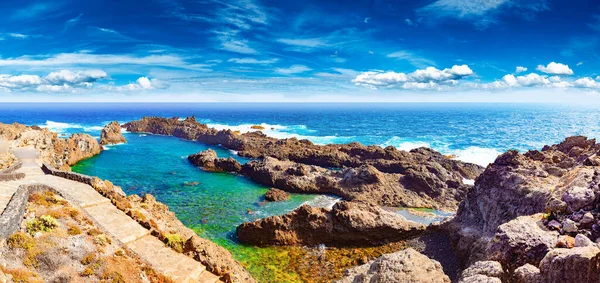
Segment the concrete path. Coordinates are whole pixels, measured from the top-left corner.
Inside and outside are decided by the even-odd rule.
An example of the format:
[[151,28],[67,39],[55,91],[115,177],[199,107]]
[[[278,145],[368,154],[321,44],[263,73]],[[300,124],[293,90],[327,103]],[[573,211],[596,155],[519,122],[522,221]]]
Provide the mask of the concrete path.
[[[20,185],[37,183],[48,185],[58,190],[61,194],[70,196],[114,237],[118,239],[129,248],[151,264],[158,271],[170,277],[176,282],[196,282],[209,283],[220,282],[218,277],[206,270],[205,266],[198,262],[165,246],[165,244],[150,234],[150,232],[113,205],[109,200],[98,193],[95,189],[88,185],[51,175],[45,175],[41,169],[41,162],[35,149],[31,148],[11,148],[13,152],[21,161],[23,165],[18,171],[26,174],[26,178],[16,181],[0,182],[0,213],[4,210],[10,199]],[[7,146],[3,145],[0,150]]]

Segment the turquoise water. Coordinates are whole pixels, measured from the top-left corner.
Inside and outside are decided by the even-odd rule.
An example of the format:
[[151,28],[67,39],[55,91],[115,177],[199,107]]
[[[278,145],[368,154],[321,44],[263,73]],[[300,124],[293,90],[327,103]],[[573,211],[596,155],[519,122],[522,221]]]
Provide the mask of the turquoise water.
[[[287,212],[299,206],[303,203],[315,199],[314,195],[293,195],[290,201],[278,203],[263,203],[262,199],[268,188],[256,184],[240,176],[224,173],[208,173],[193,166],[187,159],[187,155],[208,149],[207,146],[196,142],[183,140],[173,137],[126,133],[128,143],[110,146],[99,155],[81,162],[73,167],[74,171],[107,179],[122,187],[127,194],[151,194],[170,208],[186,226],[195,229],[208,238],[233,244],[235,227],[243,222]],[[212,146],[220,157],[233,157],[242,162],[248,161],[227,150]],[[198,185],[190,186],[188,182],[198,182]]]

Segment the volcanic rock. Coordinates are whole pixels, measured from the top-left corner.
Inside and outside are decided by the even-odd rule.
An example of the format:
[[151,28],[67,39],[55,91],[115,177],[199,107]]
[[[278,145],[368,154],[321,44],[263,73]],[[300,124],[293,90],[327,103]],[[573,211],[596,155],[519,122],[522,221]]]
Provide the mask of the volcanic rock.
[[340,283],[366,282],[375,283],[403,283],[407,282],[448,283],[450,282],[449,276],[445,275],[439,262],[430,259],[426,256],[421,254],[413,249],[409,248],[398,252],[390,254],[386,254],[371,262],[345,271],[345,277],[337,282]]
[[334,205],[332,209],[316,208],[304,205],[285,215],[269,217],[252,222],[244,223],[237,227],[237,236],[242,242],[259,246],[278,245],[313,245],[322,244],[339,246],[358,245],[373,245],[390,241],[396,241],[414,237],[426,229],[425,225],[410,221],[398,214],[384,210],[375,205],[365,203],[341,201]]
[[107,125],[102,129],[101,134],[100,144],[103,145],[125,143],[126,141],[125,137],[123,136],[121,132],[121,128],[120,124],[116,121],[113,121]]
[[265,200],[270,201],[276,202],[280,201],[284,201],[289,200],[289,196],[285,191],[274,188],[270,188],[265,195]]

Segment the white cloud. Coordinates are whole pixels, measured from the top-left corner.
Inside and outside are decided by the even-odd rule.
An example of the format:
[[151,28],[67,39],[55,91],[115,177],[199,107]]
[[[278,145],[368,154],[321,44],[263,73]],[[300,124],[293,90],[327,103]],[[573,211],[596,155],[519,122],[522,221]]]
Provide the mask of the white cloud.
[[434,88],[440,85],[457,85],[459,80],[474,74],[472,70],[466,65],[454,65],[453,67],[440,70],[434,67],[429,67],[425,69],[419,69],[409,74],[403,73],[397,73],[392,71],[384,72],[379,72],[371,71],[362,73],[356,76],[353,82],[357,85],[376,87],[393,87],[398,85],[403,88],[419,89],[426,88]]
[[573,71],[568,67],[570,66],[560,63],[552,62],[547,65],[548,66],[538,65],[536,69],[544,73],[556,75],[572,75]]
[[585,77],[583,78],[578,79],[572,84],[576,87],[581,88],[593,88],[600,89],[600,82],[596,81],[593,79],[589,77]]
[[280,74],[284,74],[286,75],[302,73],[304,72],[311,71],[312,69],[306,66],[302,65],[293,65],[288,68],[279,68],[275,69],[275,72]]
[[69,70],[62,70],[57,72],[53,72],[44,77],[45,81],[52,85],[77,84],[88,83],[92,83],[98,81],[98,80],[107,78],[108,76],[104,71],[100,70],[89,70],[73,72]]
[[407,25],[412,26],[413,24],[412,20],[411,20],[407,18],[407,19],[404,20],[404,21]]
[[270,59],[259,60],[255,58],[232,58],[228,60],[228,62],[232,62],[240,64],[272,64],[278,62],[279,60],[278,58],[274,58]]
[[11,90],[22,89],[42,84],[42,80],[39,76],[35,75],[16,75],[16,76],[4,74],[0,74],[0,86],[4,89]]
[[515,72],[516,73],[520,73],[524,72],[528,70],[528,68],[521,66],[517,66]]
[[136,91],[151,90],[157,88],[160,86],[159,82],[153,79],[152,80],[146,77],[139,77],[135,82],[122,86],[120,86],[114,87],[115,90],[120,91]]

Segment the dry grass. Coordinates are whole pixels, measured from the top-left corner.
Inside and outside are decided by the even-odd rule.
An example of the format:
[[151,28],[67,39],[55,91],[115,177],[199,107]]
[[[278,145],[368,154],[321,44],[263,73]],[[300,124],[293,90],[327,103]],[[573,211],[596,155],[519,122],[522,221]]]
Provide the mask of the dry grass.
[[[151,282],[172,282],[170,279],[156,272],[145,262],[139,259],[135,254],[120,246],[119,242],[113,240],[101,230],[94,226],[93,222],[80,211],[50,191],[41,193],[31,194],[27,208],[27,215],[43,215],[36,218],[30,219],[23,223],[23,231],[19,231],[8,238],[5,246],[0,248],[0,269],[5,263],[10,269],[4,268],[2,272],[12,275],[15,282],[113,282],[117,283],[126,282],[148,282],[143,278],[147,278]],[[36,238],[31,237],[36,233]]]

